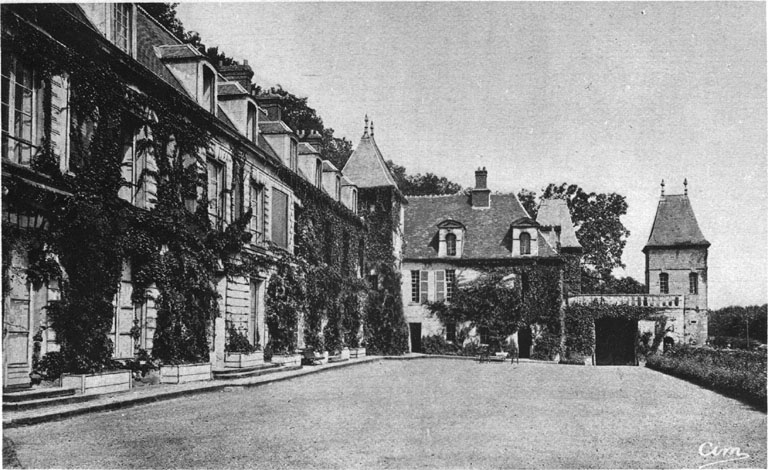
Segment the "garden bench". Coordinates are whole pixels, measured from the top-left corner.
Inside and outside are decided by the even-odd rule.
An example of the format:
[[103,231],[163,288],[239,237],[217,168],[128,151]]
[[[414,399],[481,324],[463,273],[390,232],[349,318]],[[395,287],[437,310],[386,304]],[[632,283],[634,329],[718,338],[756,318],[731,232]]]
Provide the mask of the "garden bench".
[[321,365],[322,363],[323,356],[316,353],[313,348],[305,348],[302,353],[302,365]]

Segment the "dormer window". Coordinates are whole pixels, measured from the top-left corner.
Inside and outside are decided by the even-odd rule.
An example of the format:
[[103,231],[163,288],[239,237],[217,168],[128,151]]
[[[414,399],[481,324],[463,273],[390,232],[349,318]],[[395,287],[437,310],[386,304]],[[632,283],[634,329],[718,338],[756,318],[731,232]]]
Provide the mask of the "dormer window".
[[520,235],[520,255],[531,255],[531,239],[530,235],[526,232],[522,232]]
[[341,201],[341,177],[337,175],[336,178],[336,185],[335,198],[337,201]]
[[247,125],[246,129],[247,133],[247,138],[256,143],[258,139],[258,114],[256,106],[252,103],[249,102],[247,112]]
[[296,140],[290,139],[290,169],[297,172],[298,164],[298,144]]
[[129,54],[132,52],[132,18],[133,14],[132,10],[133,6],[131,3],[112,3],[112,40],[120,49]]
[[202,98],[200,102],[202,106],[212,113],[215,113],[215,80],[215,74],[212,69],[206,66],[203,66],[203,83]]
[[457,239],[456,235],[452,233],[448,233],[445,238],[446,242],[446,256],[456,256],[456,247]]
[[463,249],[465,229],[464,225],[457,221],[453,220],[446,220],[438,224],[438,257],[461,257],[463,253]]
[[316,163],[315,185],[319,188],[322,188],[322,161],[319,159],[318,160],[317,158]]

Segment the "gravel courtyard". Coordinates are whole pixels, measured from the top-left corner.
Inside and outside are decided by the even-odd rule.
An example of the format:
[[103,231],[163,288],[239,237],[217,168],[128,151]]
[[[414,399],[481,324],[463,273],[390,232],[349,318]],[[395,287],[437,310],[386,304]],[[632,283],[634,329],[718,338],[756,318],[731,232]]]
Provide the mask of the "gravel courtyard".
[[33,468],[361,468],[696,468],[728,457],[700,456],[701,444],[738,448],[750,458],[710,466],[714,468],[766,468],[766,415],[736,401],[674,378],[641,367],[585,367],[542,364],[481,364],[471,361],[430,359],[426,360],[373,362],[251,389],[234,389],[22,428],[8,430],[3,433],[15,441],[21,465]]

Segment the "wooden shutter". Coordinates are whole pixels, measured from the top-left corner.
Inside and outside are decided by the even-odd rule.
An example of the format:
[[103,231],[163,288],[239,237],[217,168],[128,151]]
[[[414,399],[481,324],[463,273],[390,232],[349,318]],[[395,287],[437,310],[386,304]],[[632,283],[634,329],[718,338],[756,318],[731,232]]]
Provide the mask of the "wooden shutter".
[[60,171],[65,172],[69,171],[69,140],[70,136],[69,127],[70,120],[69,113],[69,80],[67,75],[52,76],[50,81],[51,87],[51,133],[50,137],[53,154],[58,158]]
[[439,271],[435,271],[434,281],[435,285],[435,301],[440,301],[445,299],[445,271],[441,270],[437,270]]
[[135,189],[134,182],[135,182],[134,167],[134,135],[129,125],[125,125],[123,131],[123,143],[122,150],[123,154],[121,168],[121,174],[122,178],[127,185],[120,188],[118,195],[121,199],[129,202],[133,202],[133,197]]
[[429,284],[428,279],[429,281],[429,276],[428,271],[420,271],[420,302],[425,304],[428,300]]

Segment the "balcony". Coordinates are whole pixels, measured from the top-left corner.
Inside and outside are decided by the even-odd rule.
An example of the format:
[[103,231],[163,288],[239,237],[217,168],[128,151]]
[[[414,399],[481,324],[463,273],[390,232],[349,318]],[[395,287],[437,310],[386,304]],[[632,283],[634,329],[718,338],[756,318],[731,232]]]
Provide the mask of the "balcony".
[[683,296],[672,294],[587,294],[585,295],[578,295],[568,298],[568,303],[572,305],[588,305],[596,302],[600,304],[617,305],[625,305],[656,308],[683,308]]

